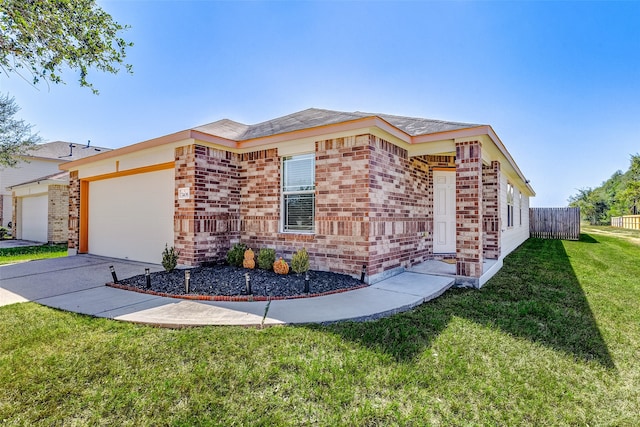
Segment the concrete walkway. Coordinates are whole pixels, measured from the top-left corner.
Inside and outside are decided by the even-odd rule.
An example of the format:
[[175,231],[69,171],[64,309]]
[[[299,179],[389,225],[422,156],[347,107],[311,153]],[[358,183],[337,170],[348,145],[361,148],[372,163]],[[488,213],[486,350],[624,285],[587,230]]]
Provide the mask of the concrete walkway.
[[25,240],[13,239],[9,239],[7,240],[0,240],[0,249],[7,248],[19,247],[28,246],[34,246],[43,245],[47,243]]
[[89,315],[125,321],[171,327],[207,325],[240,325],[244,326],[317,323],[330,323],[347,320],[360,321],[375,319],[408,310],[440,295],[453,285],[454,278],[406,272],[365,288],[321,297],[263,302],[228,302],[183,300],[150,295],[106,287],[105,283],[111,280],[109,266],[113,265],[119,277],[124,278],[143,273],[146,267],[153,271],[162,271],[162,266],[87,255],[35,261],[25,263],[0,266],[0,306],[20,302],[33,301],[46,306]]

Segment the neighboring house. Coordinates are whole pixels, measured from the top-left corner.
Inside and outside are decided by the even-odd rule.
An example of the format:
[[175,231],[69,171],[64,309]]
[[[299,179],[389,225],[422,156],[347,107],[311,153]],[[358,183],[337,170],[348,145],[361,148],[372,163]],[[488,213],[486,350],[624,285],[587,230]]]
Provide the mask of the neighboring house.
[[[54,241],[66,241],[67,237],[60,235],[65,231],[54,231],[48,230],[50,222],[57,224],[59,219],[48,219],[48,212],[58,211],[60,206],[64,203],[59,192],[66,193],[57,185],[68,186],[68,174],[61,174],[59,167],[64,162],[83,158],[110,150],[106,148],[72,143],[61,141],[56,141],[38,145],[28,153],[16,167],[10,167],[0,168],[0,224],[6,227],[11,221],[13,228],[13,235],[18,238],[43,242]],[[65,214],[65,228],[68,222],[68,210]],[[50,195],[46,192],[49,187],[55,192]],[[56,200],[56,208],[51,207],[52,200]],[[12,199],[14,190],[18,193],[17,198]],[[50,235],[50,231],[54,234],[52,240]],[[61,228],[55,225],[56,230]],[[68,202],[68,189],[66,197]]]
[[39,242],[60,243],[66,243],[68,239],[69,197],[69,172],[58,172],[57,173],[28,182],[9,187],[13,194],[13,221],[14,225],[12,229],[14,238]]
[[482,285],[483,259],[494,259],[500,266],[503,257],[529,237],[528,213],[529,197],[536,195],[505,147],[490,126],[378,114],[310,109],[255,125],[246,125],[226,119],[64,164],[61,168],[70,172],[70,253],[87,253],[159,263],[165,244],[177,248],[181,265],[197,265],[205,261],[223,259],[230,246],[240,241],[255,249],[269,246],[285,257],[304,246],[310,254],[312,268],[359,275],[365,265],[369,284],[426,260],[455,257],[458,284]]

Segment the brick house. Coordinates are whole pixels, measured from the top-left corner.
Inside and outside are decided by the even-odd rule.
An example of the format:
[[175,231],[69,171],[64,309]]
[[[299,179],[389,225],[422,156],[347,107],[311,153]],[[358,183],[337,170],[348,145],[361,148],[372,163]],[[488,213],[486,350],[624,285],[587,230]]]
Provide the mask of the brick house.
[[166,243],[180,251],[179,264],[192,265],[223,258],[232,244],[241,241],[255,249],[269,246],[285,257],[304,246],[310,254],[312,268],[359,275],[365,265],[370,284],[430,259],[455,258],[457,282],[479,286],[486,280],[483,260],[490,259],[498,263],[529,236],[528,213],[529,197],[536,195],[491,126],[365,113],[310,109],[255,125],[246,125],[226,119],[61,165],[70,173],[69,254],[87,253],[159,263]]

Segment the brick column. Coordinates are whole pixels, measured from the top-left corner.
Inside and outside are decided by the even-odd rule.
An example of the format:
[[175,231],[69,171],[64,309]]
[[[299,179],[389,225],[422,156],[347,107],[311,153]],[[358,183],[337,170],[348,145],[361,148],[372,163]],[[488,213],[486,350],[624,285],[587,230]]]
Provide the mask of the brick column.
[[501,247],[500,243],[501,235],[500,212],[500,178],[501,174],[499,161],[492,161],[491,165],[487,166],[483,166],[483,179],[482,183],[483,205],[484,255],[485,258],[494,259],[499,259],[501,252]]
[[[239,242],[240,178],[240,170],[237,154],[198,145],[190,145],[176,148],[175,155],[175,185],[174,246],[180,253],[178,264],[187,265],[199,265],[206,261],[223,259],[233,242]],[[180,189],[188,189],[190,196],[183,198],[179,197]]]
[[457,261],[456,266],[457,284],[478,286],[478,279],[482,274],[483,253],[482,242],[482,172],[481,143],[477,141],[456,142],[456,243]]
[[75,255],[78,251],[79,246],[80,214],[80,181],[78,175],[78,171],[71,171],[69,179],[69,193],[68,216],[68,251],[70,255]]
[[[15,192],[12,192],[12,216],[11,220],[12,224],[11,231],[13,238],[17,238],[16,231],[17,233],[17,208],[18,200],[15,194]],[[3,198],[0,194],[0,202]],[[2,209],[1,205],[0,209]]]
[[48,242],[57,243],[65,242],[68,237],[69,198],[69,189],[68,185],[50,185],[48,188],[48,203],[49,207],[48,218]]

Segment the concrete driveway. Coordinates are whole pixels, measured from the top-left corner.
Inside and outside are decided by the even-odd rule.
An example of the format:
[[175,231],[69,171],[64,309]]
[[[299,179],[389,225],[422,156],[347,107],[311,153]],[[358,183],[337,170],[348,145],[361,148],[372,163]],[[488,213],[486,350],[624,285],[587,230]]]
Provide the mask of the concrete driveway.
[[328,323],[346,320],[369,320],[408,310],[440,295],[453,285],[454,278],[406,272],[365,288],[320,297],[260,302],[194,301],[163,297],[122,290],[104,286],[112,277],[108,266],[113,265],[119,278],[125,278],[144,273],[144,268],[150,268],[151,272],[163,270],[159,265],[87,255],[78,255],[69,257],[34,261],[18,264],[0,266],[0,306],[19,302],[32,301],[51,307],[94,316],[126,321],[172,327],[207,325],[252,325],[257,326],[283,324]]
[[47,301],[54,298],[94,289],[104,288],[106,283],[112,280],[109,266],[113,265],[119,277],[124,278],[143,273],[145,268],[149,268],[153,271],[162,271],[162,266],[88,255],[76,256],[41,260],[0,266],[0,306],[16,302],[34,301],[38,302]]

